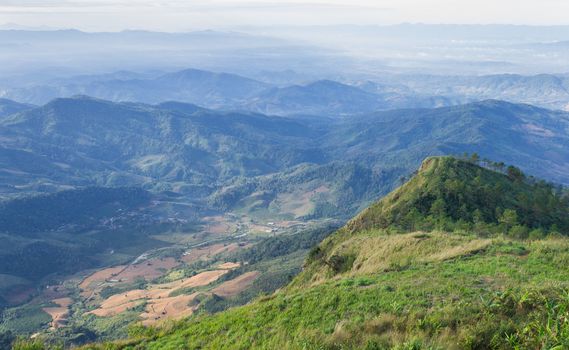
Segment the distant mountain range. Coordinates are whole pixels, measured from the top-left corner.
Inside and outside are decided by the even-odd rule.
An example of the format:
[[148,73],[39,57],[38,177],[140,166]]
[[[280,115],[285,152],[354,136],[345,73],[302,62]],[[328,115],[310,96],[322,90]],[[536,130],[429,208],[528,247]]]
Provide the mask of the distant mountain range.
[[338,82],[327,80],[321,80],[302,85],[294,85],[282,87],[233,74],[212,72],[193,69],[149,77],[127,72],[101,76],[83,76],[76,79],[66,79],[54,81],[47,85],[34,85],[26,87],[0,90],[0,95],[19,101],[42,104],[56,98],[78,95],[86,95],[117,102],[132,102],[159,103],[167,101],[177,101],[196,104],[208,108],[241,110],[280,115],[307,114],[324,115],[344,115],[356,113],[368,113],[378,110],[391,109],[405,106],[426,107],[450,104],[442,99],[438,101],[408,92],[404,93],[394,92],[385,93],[377,88],[372,92]]
[[417,93],[428,95],[437,95],[444,96],[452,100],[465,102],[470,101],[489,99],[497,99],[520,103],[526,103],[548,108],[565,110],[569,109],[569,77],[565,75],[544,74],[528,76],[513,74],[497,74],[499,75],[476,76],[427,76],[423,75],[403,76],[398,76],[386,79],[382,84],[400,84]]
[[252,73],[262,71],[268,72],[281,70],[289,65],[302,71],[312,72],[320,74],[339,62],[343,62],[344,68],[348,59],[330,55],[331,50],[300,42],[292,42],[285,39],[263,35],[221,30],[207,30],[173,33],[138,30],[127,30],[119,32],[85,32],[73,29],[57,30],[20,30],[16,29],[0,30],[0,47],[4,55],[0,58],[0,80],[12,87],[26,83],[38,84],[53,79],[78,75],[90,75],[116,71],[173,71],[188,67],[198,67],[202,69]]
[[[154,106],[132,103],[117,103],[85,97],[57,99],[43,106],[25,110],[0,118],[0,175],[3,195],[16,195],[20,193],[52,191],[70,186],[142,186],[147,189],[172,191],[207,199],[212,205],[226,208],[247,207],[251,210],[282,210],[292,216],[343,214],[348,215],[397,184],[398,178],[412,170],[425,156],[477,152],[486,157],[518,165],[530,174],[565,184],[569,183],[569,113],[492,100],[453,107],[385,111],[342,119],[269,117],[262,114],[214,111],[183,103],[170,102]],[[299,195],[305,199],[302,211],[282,204]],[[262,201],[251,207],[245,202],[264,192]]]
[[[188,66],[209,70],[234,72],[259,79],[292,84],[322,79],[377,80],[389,72],[414,74],[483,75],[510,72],[522,74],[535,74],[543,72],[564,72],[567,67],[564,59],[569,36],[567,26],[536,26],[437,25],[406,24],[389,26],[376,25],[298,26],[241,27],[234,31],[209,30],[171,33],[130,30],[119,32],[84,32],[72,29],[61,30],[13,25],[0,26],[0,46],[4,54],[0,60],[0,80],[12,86],[26,82],[36,83],[63,76],[81,75],[124,70],[148,71],[157,70],[175,71]],[[286,73],[293,69],[298,76]]]
[[57,98],[85,95],[117,102],[163,103],[169,100],[195,104],[206,108],[245,111],[286,116],[295,115],[345,116],[401,108],[432,108],[456,105],[488,99],[497,99],[518,103],[527,103],[546,108],[563,110],[569,108],[569,77],[564,75],[547,75],[525,76],[508,74],[473,77],[463,76],[389,75],[373,80],[355,80],[347,83],[330,80],[309,81],[303,84],[281,85],[257,80],[234,74],[213,72],[194,69],[187,69],[170,73],[152,72],[142,74],[124,71],[101,75],[85,75],[72,78],[52,80],[42,84],[0,88],[0,96],[24,103],[43,104]]

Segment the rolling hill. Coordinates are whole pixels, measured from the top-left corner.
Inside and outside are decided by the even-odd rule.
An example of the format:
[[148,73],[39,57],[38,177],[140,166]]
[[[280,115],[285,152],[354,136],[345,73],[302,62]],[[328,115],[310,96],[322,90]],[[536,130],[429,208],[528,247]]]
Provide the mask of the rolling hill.
[[[269,212],[275,215],[282,207],[282,194],[293,194],[297,198],[309,198],[313,204],[310,211],[294,214],[300,216],[311,215],[340,216],[347,218],[398,185],[401,176],[409,174],[423,158],[433,155],[458,154],[478,152],[488,158],[504,160],[507,164],[517,164],[527,173],[556,182],[566,184],[569,143],[568,135],[569,113],[551,111],[526,105],[518,105],[500,101],[489,100],[465,105],[432,109],[414,109],[380,112],[331,123],[326,132],[317,140],[322,152],[331,162],[316,165],[304,164],[282,172],[235,180],[213,193],[210,200],[221,208],[234,210],[245,206],[254,211]],[[289,214],[294,208],[287,207]]]
[[408,174],[426,157],[433,155],[457,154],[477,152],[487,158],[519,165],[526,173],[560,183],[568,183],[569,145],[569,113],[491,100],[458,106],[429,109],[411,109],[379,112],[341,119],[272,117],[254,113],[220,112],[178,102],[169,102],[154,106],[129,103],[117,103],[85,97],[67,99],[57,99],[43,106],[4,117],[0,122],[0,177],[3,183],[2,192],[7,196],[55,191],[73,186],[138,186],[157,191],[169,190],[203,200],[218,209],[233,210],[248,207],[251,211],[281,213],[289,217],[334,216],[348,217],[397,185],[400,177]]
[[362,90],[358,88],[328,80],[321,80],[303,86],[297,85],[286,87],[270,89],[258,95],[252,100],[248,102],[247,109],[253,110],[267,114],[313,114],[317,115],[330,114],[344,115],[348,114],[368,112],[388,108],[389,106],[381,100],[379,96]]
[[[55,186],[88,184],[109,186],[136,185],[196,186],[206,190],[217,182],[237,176],[252,176],[278,171],[286,167],[303,162],[321,162],[322,156],[306,141],[315,136],[313,131],[292,120],[247,113],[228,113],[194,109],[165,107],[165,109],[139,104],[116,103],[84,97],[57,99],[44,106],[5,118],[1,123],[5,163],[3,164],[4,184],[32,188],[39,182]],[[16,161],[27,158],[34,161]]]
[[529,105],[517,104],[494,100],[487,100],[463,105],[430,109],[412,109],[380,112],[355,118],[338,125],[327,137],[323,145],[325,150],[332,150],[348,159],[363,158],[370,162],[388,162],[402,164],[409,162],[414,166],[427,156],[435,154],[457,154],[477,152],[491,159],[499,159],[511,164],[519,165],[527,172],[533,175],[566,184],[565,176],[567,160],[569,156],[568,146],[569,114],[565,112],[547,110]]
[[[502,74],[479,76],[426,76],[422,75],[412,76],[403,76],[395,78],[396,82],[419,94],[431,95],[443,95],[451,100],[464,102],[488,99],[498,99],[518,103],[526,103],[550,109],[566,110],[569,103],[569,81],[566,75],[541,74],[537,75]],[[389,84],[386,80],[384,83]]]
[[[366,210],[311,251],[302,272],[284,289],[272,295],[262,297],[249,305],[214,314],[202,313],[187,320],[157,328],[134,328],[130,339],[112,344],[89,345],[84,349],[148,349],[171,348],[202,349],[263,349],[276,347],[290,349],[415,349],[454,348],[466,349],[565,348],[569,334],[566,271],[558,268],[569,260],[569,241],[566,235],[569,206],[566,198],[544,183],[524,180],[511,170],[506,174],[483,168],[470,162],[444,157],[428,158],[409,182]],[[529,205],[539,212],[538,216],[525,217],[523,207]],[[421,224],[426,220],[435,225],[417,228],[403,224],[407,222]],[[527,230],[529,236],[519,236],[516,225]],[[481,218],[466,218],[479,212],[483,213]],[[500,212],[502,219],[490,217]],[[523,221],[512,220],[512,213]],[[548,199],[551,203],[542,202],[540,198]],[[502,191],[491,190],[498,185]]]
[[56,80],[50,83],[7,89],[1,94],[16,100],[42,104],[56,98],[65,98],[77,95],[85,95],[117,102],[159,103],[173,101],[197,104],[204,107],[218,109],[244,110],[266,114],[285,115],[305,114],[312,115],[321,115],[328,114],[340,116],[352,113],[367,113],[379,110],[397,108],[403,106],[432,107],[451,103],[443,98],[420,97],[408,91],[392,91],[385,93],[381,90],[367,91],[358,87],[329,80],[320,80],[301,85],[279,86],[234,74],[213,72],[195,69],[186,69],[156,76],[122,72],[98,76],[80,76],[75,79]]
[[118,73],[99,76],[91,76],[55,81],[49,84],[28,86],[6,90],[3,94],[19,101],[26,101],[44,104],[55,98],[71,97],[75,95],[86,95],[118,102],[133,102],[156,103],[174,100],[184,102],[195,103],[213,108],[227,107],[251,97],[267,89],[271,86],[265,83],[233,74],[212,72],[203,70],[190,69],[154,76],[137,75],[133,73]]
[[[558,74],[525,75],[513,74],[500,74],[476,76],[428,75],[416,74],[386,75],[347,79],[336,76],[337,81],[328,79],[320,79],[310,76],[296,78],[294,82],[275,83],[270,80],[259,80],[236,74],[196,69],[186,69],[167,73],[156,71],[137,73],[126,71],[96,75],[83,75],[70,78],[46,80],[33,84],[0,87],[0,96],[15,101],[40,105],[57,98],[67,98],[76,95],[86,95],[116,102],[133,102],[157,104],[168,101],[176,101],[196,104],[206,108],[230,110],[245,110],[258,113],[288,116],[298,115],[343,116],[360,113],[370,113],[374,111],[407,108],[432,108],[457,105],[489,99],[495,99],[518,103],[525,103],[549,109],[566,110],[569,103],[569,81],[566,75]],[[285,76],[295,75],[291,72]]]

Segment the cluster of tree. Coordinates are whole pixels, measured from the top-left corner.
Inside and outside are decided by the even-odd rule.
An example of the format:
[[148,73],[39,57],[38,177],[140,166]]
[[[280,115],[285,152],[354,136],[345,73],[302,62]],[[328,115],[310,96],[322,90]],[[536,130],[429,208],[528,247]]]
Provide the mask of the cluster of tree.
[[538,237],[552,232],[569,233],[569,198],[552,185],[543,181],[524,181],[528,178],[517,168],[511,166],[506,169],[506,176],[494,176],[481,168],[477,169],[472,177],[451,169],[430,183],[427,191],[413,199],[399,218],[397,226],[409,230],[428,230],[432,229],[455,230],[472,230],[480,232],[507,232],[514,236],[523,238],[529,236]]
[[459,156],[454,156],[458,159],[472,163],[489,169],[498,172],[505,174],[512,180],[519,181],[524,181],[529,179],[531,181],[539,181],[532,177],[526,177],[522,170],[512,165],[507,165],[503,162],[499,162],[493,161],[487,158],[481,158],[479,154],[475,152],[471,154],[466,152]]
[[465,230],[489,233],[505,232],[517,237],[540,236],[556,232],[569,235],[569,198],[565,190],[552,184],[527,176],[518,168],[488,161],[481,164],[477,154],[466,158],[441,157],[428,160],[418,174],[391,196],[373,205],[361,216],[349,224],[352,230],[359,230],[373,227],[386,228],[390,227],[405,231],[423,230],[427,231],[435,229],[448,231]]

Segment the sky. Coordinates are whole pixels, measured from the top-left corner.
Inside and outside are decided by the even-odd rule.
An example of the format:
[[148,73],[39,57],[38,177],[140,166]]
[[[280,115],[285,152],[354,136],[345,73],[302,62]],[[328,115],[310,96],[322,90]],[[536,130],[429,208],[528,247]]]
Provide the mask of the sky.
[[128,29],[138,29],[168,31],[182,31],[204,29],[227,29],[243,26],[358,24],[368,25],[381,25],[403,23],[519,24],[544,25],[569,25],[569,0],[311,0],[307,1],[287,0],[274,1],[268,0],[117,0],[0,0],[0,25],[11,23],[28,27],[73,28],[89,31],[118,31]]

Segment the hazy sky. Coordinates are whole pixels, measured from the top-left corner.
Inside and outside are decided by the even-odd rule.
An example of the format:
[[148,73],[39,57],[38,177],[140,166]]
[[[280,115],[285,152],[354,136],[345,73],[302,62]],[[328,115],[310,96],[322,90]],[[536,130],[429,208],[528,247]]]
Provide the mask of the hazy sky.
[[26,26],[44,26],[60,28],[75,28],[93,31],[107,30],[138,29],[177,31],[212,28],[228,28],[245,25],[263,25],[282,24],[286,25],[363,24],[390,24],[406,22],[441,23],[474,23],[533,24],[542,25],[569,24],[569,0],[360,0],[314,0],[306,1],[284,0],[279,1],[265,0],[117,0],[0,0],[0,23],[15,23]]

